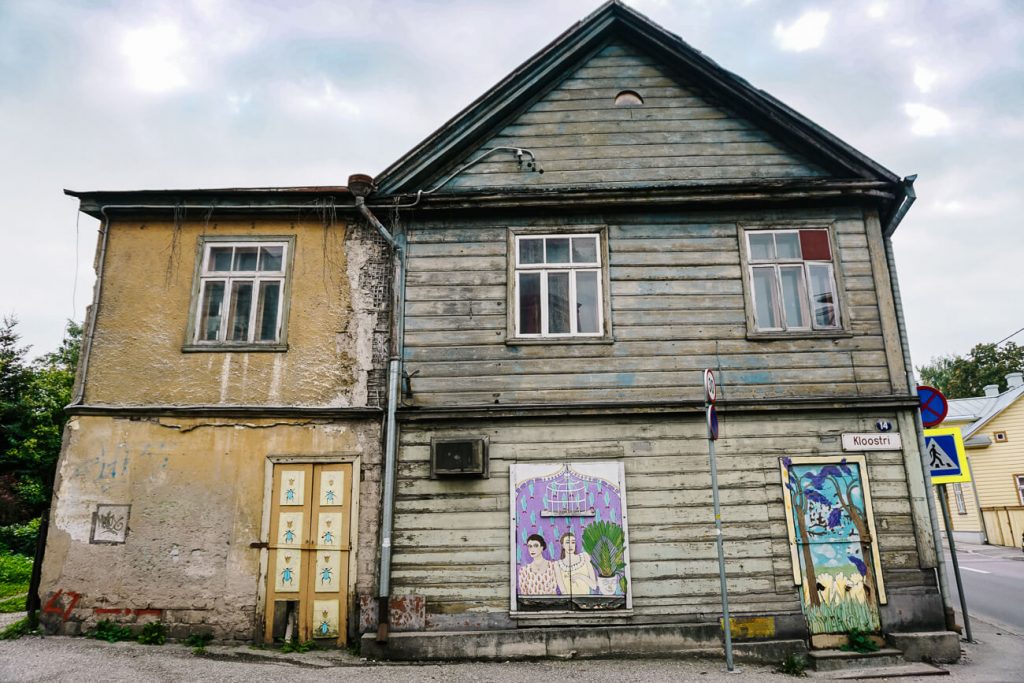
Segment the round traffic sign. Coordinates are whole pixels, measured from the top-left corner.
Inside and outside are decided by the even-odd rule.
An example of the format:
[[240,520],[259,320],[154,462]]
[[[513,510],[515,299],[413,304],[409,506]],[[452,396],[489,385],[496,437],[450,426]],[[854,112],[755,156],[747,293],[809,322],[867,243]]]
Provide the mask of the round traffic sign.
[[713,371],[710,369],[705,369],[704,374],[704,381],[706,401],[709,403],[714,404],[716,399],[717,387]]
[[948,402],[944,395],[937,389],[933,387],[920,384],[917,388],[917,393],[919,398],[922,422],[924,427],[932,427],[942,422],[945,418],[948,412]]
[[713,406],[708,406],[706,410],[706,421],[708,429],[708,438],[711,440],[717,440],[719,435],[719,423],[716,408]]

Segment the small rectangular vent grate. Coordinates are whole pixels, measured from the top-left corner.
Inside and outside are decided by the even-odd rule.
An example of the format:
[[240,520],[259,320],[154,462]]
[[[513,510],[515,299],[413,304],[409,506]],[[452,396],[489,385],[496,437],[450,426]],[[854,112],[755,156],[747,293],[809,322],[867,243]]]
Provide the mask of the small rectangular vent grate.
[[431,467],[431,477],[475,477],[486,478],[488,474],[488,459],[485,439],[467,439],[465,440],[432,440]]

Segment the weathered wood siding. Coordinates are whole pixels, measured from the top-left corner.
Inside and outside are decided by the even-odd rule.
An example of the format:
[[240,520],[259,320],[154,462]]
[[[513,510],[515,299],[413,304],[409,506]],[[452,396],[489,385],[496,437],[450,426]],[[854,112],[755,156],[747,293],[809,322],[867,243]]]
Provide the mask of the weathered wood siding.
[[[467,169],[445,184],[445,191],[503,187],[608,185],[642,183],[732,181],[759,178],[819,177],[827,175],[825,171],[720,104],[629,45],[620,42],[609,44],[541,97],[522,114],[452,167],[457,167],[491,147],[508,146],[533,150],[544,173],[522,172],[511,154],[497,154]],[[615,96],[624,90],[636,91],[645,99],[642,106],[615,106]]]
[[[413,404],[420,406],[674,400],[700,398],[700,371],[706,367],[721,368],[720,382],[726,399],[879,396],[892,391],[864,217],[859,208],[746,213],[635,213],[574,218],[544,216],[466,220],[456,223],[419,223],[410,227],[406,314],[406,370],[412,374]],[[507,346],[507,282],[506,261],[508,227],[515,225],[550,226],[553,231],[572,222],[608,226],[613,344],[559,343]],[[841,276],[841,301],[850,336],[831,339],[814,338],[753,341],[747,338],[737,224],[744,221],[801,220],[835,221]]]
[[[508,621],[510,589],[509,548],[509,465],[513,463],[621,459],[625,464],[634,615],[644,621],[713,615],[719,608],[719,587],[706,441],[702,417],[689,417],[545,420],[463,423],[460,427],[404,424],[399,452],[393,564],[393,594],[415,594],[425,597],[429,628],[497,627]],[[780,456],[841,454],[840,432],[869,431],[879,415],[823,413],[769,417],[735,416],[724,418],[717,450],[730,598],[735,613],[799,613],[799,593],[793,582],[779,467]],[[891,594],[922,584],[902,452],[874,452],[866,454],[883,571]],[[429,480],[430,437],[443,438],[490,438],[490,479],[481,480]]]

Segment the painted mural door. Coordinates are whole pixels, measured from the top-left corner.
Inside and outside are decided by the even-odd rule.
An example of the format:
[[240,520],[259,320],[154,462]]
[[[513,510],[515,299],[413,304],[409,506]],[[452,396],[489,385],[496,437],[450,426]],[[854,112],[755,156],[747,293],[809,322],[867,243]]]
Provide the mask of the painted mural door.
[[350,464],[279,464],[274,466],[271,511],[265,640],[273,641],[275,616],[279,625],[294,611],[296,637],[303,642],[313,639],[340,644],[346,643],[349,553],[352,469]]
[[875,633],[880,627],[877,604],[885,602],[864,456],[813,458],[783,458],[781,464],[795,582],[801,586],[802,605],[811,634],[844,634],[855,628]]
[[620,462],[572,462],[568,463],[516,464],[511,466],[511,611],[550,610],[589,610],[631,608],[631,591],[623,466]]

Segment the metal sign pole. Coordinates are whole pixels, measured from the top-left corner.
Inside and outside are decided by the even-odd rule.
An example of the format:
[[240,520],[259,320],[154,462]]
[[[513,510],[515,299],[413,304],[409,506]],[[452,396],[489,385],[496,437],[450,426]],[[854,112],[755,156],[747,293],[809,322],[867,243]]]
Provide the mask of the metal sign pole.
[[720,590],[723,614],[723,625],[727,668],[730,673],[734,673],[730,617],[729,612],[724,553],[715,449],[715,441],[718,437],[719,428],[717,414],[714,404],[717,398],[717,383],[713,371],[707,368],[703,374],[705,394],[705,411],[713,501],[713,507],[716,530],[716,540],[720,580]]
[[965,634],[968,642],[974,643],[970,623],[956,550],[952,523],[949,509],[945,484],[938,484],[938,494],[947,536],[958,593],[964,621]]
[[723,622],[725,638],[725,650],[727,669],[731,673],[734,669],[731,633],[725,566],[717,473],[714,439],[709,437],[709,453],[716,535],[723,615]]

